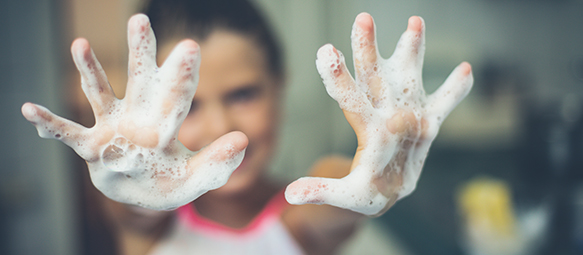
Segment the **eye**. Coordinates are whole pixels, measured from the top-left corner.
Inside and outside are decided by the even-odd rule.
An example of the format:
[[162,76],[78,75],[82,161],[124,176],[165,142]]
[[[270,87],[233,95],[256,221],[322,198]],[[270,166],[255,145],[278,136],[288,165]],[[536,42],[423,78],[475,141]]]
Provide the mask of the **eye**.
[[226,98],[227,103],[231,104],[242,103],[247,103],[252,101],[256,99],[260,96],[262,91],[260,87],[256,85],[249,85],[251,86],[246,86],[235,90],[228,94]]

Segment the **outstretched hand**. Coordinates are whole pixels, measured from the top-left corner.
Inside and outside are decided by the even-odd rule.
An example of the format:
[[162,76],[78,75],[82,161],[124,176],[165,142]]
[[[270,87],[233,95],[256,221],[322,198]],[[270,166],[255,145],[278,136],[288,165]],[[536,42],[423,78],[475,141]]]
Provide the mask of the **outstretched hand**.
[[96,119],[95,127],[87,128],[55,115],[44,107],[30,103],[23,104],[22,113],[37,129],[41,137],[57,139],[74,149],[88,164],[92,181],[96,187],[108,197],[117,201],[160,210],[172,209],[188,203],[208,191],[224,185],[231,174],[241,162],[248,142],[247,138],[242,132],[231,132],[221,137],[199,152],[191,152],[177,140],[177,133],[189,110],[197,85],[200,60],[200,49],[195,41],[185,40],[179,43],[161,67],[156,66],[156,41],[148,19],[144,14],[133,15],[128,24],[129,66],[126,97],[121,100],[116,98],[104,72],[85,38],[73,41],[71,49],[74,61],[82,77],[82,88],[88,98]]
[[327,204],[348,209],[368,215],[379,215],[388,209],[399,199],[409,194],[414,190],[431,143],[434,139],[443,120],[469,92],[473,83],[470,64],[464,62],[454,69],[443,85],[431,95],[426,95],[422,83],[422,69],[425,46],[425,28],[423,20],[416,16],[410,17],[407,29],[401,37],[394,53],[389,59],[382,59],[378,53],[373,19],[368,13],[362,13],[356,17],[352,33],[352,42],[356,79],[352,78],[346,67],[343,55],[331,45],[325,45],[318,50],[316,64],[327,91],[331,97],[337,101],[345,116],[357,135],[358,147],[351,168],[350,174],[340,179],[305,177],[299,179],[288,186],[285,193],[287,201],[293,204]]

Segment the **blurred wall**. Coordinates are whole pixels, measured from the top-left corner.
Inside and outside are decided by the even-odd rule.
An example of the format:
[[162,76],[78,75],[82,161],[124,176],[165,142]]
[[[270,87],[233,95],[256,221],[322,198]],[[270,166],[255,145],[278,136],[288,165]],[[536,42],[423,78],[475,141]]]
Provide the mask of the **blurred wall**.
[[37,136],[35,128],[23,118],[20,112],[20,107],[24,102],[29,101],[44,105],[59,114],[67,114],[62,103],[65,97],[64,88],[64,77],[60,59],[66,54],[63,50],[61,28],[62,6],[54,1],[22,0],[24,1],[0,1],[0,110],[0,134],[0,160],[3,164],[0,168],[0,254],[75,254],[76,245],[74,203],[73,190],[67,160],[67,148],[57,142],[41,139]]

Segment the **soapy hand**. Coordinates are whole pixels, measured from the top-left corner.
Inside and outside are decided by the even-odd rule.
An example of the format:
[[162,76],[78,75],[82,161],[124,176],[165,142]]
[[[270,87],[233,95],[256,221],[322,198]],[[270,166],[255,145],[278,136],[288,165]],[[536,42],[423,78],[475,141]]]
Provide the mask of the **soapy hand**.
[[350,174],[340,179],[305,177],[299,179],[288,186],[285,193],[287,201],[293,204],[327,204],[348,209],[368,215],[379,215],[386,211],[399,199],[409,194],[414,190],[431,143],[434,139],[443,120],[469,92],[473,83],[470,65],[465,62],[456,67],[440,88],[431,95],[426,95],[422,83],[422,69],[425,46],[423,19],[415,16],[410,18],[407,29],[401,37],[394,53],[389,59],[382,59],[378,53],[373,19],[368,13],[362,13],[356,17],[352,33],[352,45],[356,75],[356,79],[352,78],[346,67],[342,54],[330,45],[325,45],[318,50],[316,64],[329,95],[336,100],[356,134],[358,139],[358,147],[351,168]]
[[126,97],[121,100],[116,98],[103,70],[85,39],[78,39],[73,42],[71,49],[74,61],[82,77],[82,88],[88,98],[96,119],[95,127],[87,128],[55,115],[44,107],[30,103],[23,104],[22,113],[37,129],[41,137],[57,139],[74,149],[88,164],[91,178],[95,186],[109,198],[121,202],[159,210],[172,209],[188,203],[208,191],[224,185],[231,174],[241,162],[248,142],[247,137],[239,131],[224,135],[199,152],[191,152],[177,140],[178,131],[188,112],[197,86],[200,57],[199,46],[193,40],[185,40],[179,43],[161,67],[156,64],[156,41],[148,19],[144,14],[133,15],[128,24],[129,66]]

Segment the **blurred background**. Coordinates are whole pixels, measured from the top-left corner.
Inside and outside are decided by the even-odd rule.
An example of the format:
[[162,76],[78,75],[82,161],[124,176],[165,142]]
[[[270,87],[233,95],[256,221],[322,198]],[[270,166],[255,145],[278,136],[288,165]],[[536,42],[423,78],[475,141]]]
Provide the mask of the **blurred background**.
[[[583,1],[578,0],[285,0],[254,0],[272,24],[284,46],[288,73],[286,112],[278,158],[274,161],[273,176],[287,182],[304,175],[317,158],[332,153],[351,155],[355,151],[356,139],[337,105],[326,93],[314,65],[317,48],[331,42],[351,60],[350,35],[353,19],[362,11],[370,12],[375,19],[381,55],[388,59],[411,14],[423,16],[427,27],[424,81],[427,92],[433,92],[460,61],[472,63],[475,80],[474,90],[447,119],[431,149],[416,191],[398,203],[385,215],[367,222],[363,230],[343,249],[342,254],[583,254],[583,14]],[[0,161],[0,254],[79,254],[82,243],[79,224],[79,170],[70,162],[77,155],[58,141],[39,139],[34,128],[20,115],[20,106],[28,100],[43,105],[60,115],[71,118],[78,95],[70,87],[79,85],[79,76],[70,57],[69,47],[74,37],[88,38],[118,95],[122,95],[127,69],[126,22],[139,8],[139,0],[61,0],[0,0]]]

